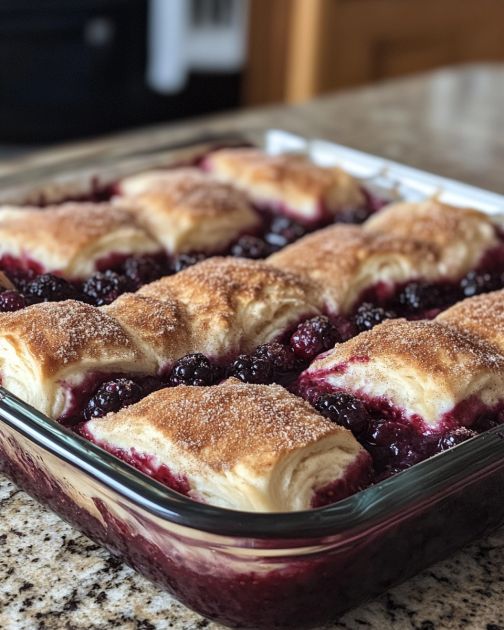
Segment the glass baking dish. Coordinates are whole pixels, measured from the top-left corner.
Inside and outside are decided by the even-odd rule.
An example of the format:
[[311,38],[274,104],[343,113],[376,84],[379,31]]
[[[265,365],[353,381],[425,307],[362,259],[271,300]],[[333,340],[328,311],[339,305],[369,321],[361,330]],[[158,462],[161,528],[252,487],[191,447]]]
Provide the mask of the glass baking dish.
[[[380,593],[504,522],[504,428],[497,427],[334,505],[315,510],[285,514],[260,514],[237,512],[196,503],[163,486],[51,420],[0,388],[0,469],[35,498],[202,615],[232,627],[257,628],[310,627],[333,621],[341,612]],[[2,199],[22,202],[42,194],[57,199],[104,185],[120,174],[151,166],[190,160],[214,144],[253,142],[273,151],[307,151],[320,163],[340,163],[365,180],[366,185],[393,196],[417,198],[435,193],[447,201],[462,202],[494,213],[504,207],[503,197],[320,141],[309,141],[277,131],[224,138],[211,138],[169,152],[165,146],[119,150],[86,164],[54,162],[3,180]]]

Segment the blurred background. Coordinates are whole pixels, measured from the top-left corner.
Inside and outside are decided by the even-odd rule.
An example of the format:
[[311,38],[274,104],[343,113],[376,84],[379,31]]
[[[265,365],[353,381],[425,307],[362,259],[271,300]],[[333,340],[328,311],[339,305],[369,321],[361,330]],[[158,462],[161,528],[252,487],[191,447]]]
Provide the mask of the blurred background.
[[71,0],[0,0],[0,146],[8,152],[46,143],[81,138],[160,121],[170,121],[216,111],[275,102],[297,103],[323,93],[448,65],[474,61],[504,59],[504,0]]

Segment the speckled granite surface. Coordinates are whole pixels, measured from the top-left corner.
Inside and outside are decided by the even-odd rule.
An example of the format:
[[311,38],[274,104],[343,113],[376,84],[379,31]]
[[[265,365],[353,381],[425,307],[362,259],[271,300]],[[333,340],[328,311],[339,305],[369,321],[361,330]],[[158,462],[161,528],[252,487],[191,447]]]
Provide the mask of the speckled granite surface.
[[[495,132],[504,126],[504,66],[482,66],[442,72],[339,95],[296,108],[272,108],[235,114],[162,132],[175,141],[195,130],[208,131],[230,128],[278,126],[307,135],[323,137],[503,192],[502,164],[504,159],[504,134]],[[111,628],[130,630],[162,630],[172,628],[217,630],[218,626],[204,620],[112,558],[109,554],[41,507],[0,476],[0,630],[107,630]],[[462,629],[504,630],[504,529],[394,589],[384,596],[351,612],[329,627],[353,630],[357,628],[420,630]],[[88,154],[114,144],[113,140],[98,141],[85,148]],[[15,170],[16,165],[0,165],[0,174]],[[65,150],[66,155],[81,151],[78,147]]]
[[[113,628],[132,630],[161,630],[173,628],[217,630],[220,626],[210,623],[191,612],[128,568],[119,563],[106,552],[44,509],[6,480],[0,482],[0,629],[5,630],[106,630]],[[380,598],[349,613],[329,627],[353,630],[357,628],[438,630],[443,629],[504,629],[504,529],[457,554],[447,561],[440,563]]]

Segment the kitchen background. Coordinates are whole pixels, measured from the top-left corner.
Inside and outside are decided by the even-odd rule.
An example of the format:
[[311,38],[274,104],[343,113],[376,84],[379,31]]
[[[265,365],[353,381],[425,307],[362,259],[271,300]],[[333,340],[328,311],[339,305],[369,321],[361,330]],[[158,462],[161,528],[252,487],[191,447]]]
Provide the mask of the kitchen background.
[[295,103],[325,92],[456,63],[504,59],[504,4],[503,0],[277,0],[72,0],[0,0],[0,147],[6,155],[49,143],[70,140],[162,121],[168,121],[226,109],[281,101]]

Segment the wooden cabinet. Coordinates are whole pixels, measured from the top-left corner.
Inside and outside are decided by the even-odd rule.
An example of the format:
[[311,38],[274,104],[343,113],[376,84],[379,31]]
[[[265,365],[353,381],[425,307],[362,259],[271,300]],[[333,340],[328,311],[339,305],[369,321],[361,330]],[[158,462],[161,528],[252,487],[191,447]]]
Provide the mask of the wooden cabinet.
[[474,61],[504,60],[504,0],[250,0],[249,58],[245,84],[245,101],[249,104],[279,101],[296,102],[327,91],[452,64]]

